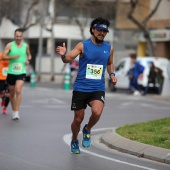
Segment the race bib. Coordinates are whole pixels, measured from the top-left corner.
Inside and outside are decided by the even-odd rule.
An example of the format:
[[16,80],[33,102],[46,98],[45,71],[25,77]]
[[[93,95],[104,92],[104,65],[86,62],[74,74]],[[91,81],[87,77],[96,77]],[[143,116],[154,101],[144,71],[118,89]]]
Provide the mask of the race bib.
[[12,67],[12,71],[15,72],[21,72],[22,70],[22,64],[20,63],[13,63]]
[[89,79],[101,79],[103,70],[103,65],[99,65],[87,64],[86,71],[86,78]]
[[7,74],[8,68],[6,67],[2,69],[2,74],[3,76],[7,76]]

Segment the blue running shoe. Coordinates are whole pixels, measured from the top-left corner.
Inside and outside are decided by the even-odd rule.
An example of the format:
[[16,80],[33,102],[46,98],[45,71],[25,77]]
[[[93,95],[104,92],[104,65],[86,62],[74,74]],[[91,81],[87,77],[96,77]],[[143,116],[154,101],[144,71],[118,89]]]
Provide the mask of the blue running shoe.
[[82,146],[86,148],[90,146],[91,144],[91,131],[90,130],[86,130],[85,127],[88,125],[85,125],[82,132],[83,132],[83,135]]
[[80,153],[79,144],[78,140],[72,140],[71,143],[71,153],[78,154]]

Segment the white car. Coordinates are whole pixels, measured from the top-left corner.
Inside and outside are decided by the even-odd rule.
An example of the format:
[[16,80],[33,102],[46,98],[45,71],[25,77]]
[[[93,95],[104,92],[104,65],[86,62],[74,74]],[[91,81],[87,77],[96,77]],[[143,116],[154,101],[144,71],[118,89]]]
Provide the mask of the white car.
[[[153,61],[156,67],[160,68],[163,72],[162,71],[164,79],[165,78],[169,77],[168,76],[167,72],[168,62],[169,64],[168,59],[160,57],[138,57],[137,60],[140,64],[144,66],[145,69],[144,70],[143,74],[140,75],[138,79],[138,82],[141,87],[144,88],[147,86],[148,78],[150,67],[150,62]],[[130,57],[127,57],[123,58],[116,64],[115,69],[115,74],[118,80],[116,86],[112,86],[112,85],[109,81],[109,88],[110,90],[114,90],[117,88],[124,89],[128,89],[129,85],[129,79],[127,73],[129,71],[130,67]],[[161,86],[160,89],[162,88],[162,84],[157,86]],[[152,85],[149,86],[152,87]]]

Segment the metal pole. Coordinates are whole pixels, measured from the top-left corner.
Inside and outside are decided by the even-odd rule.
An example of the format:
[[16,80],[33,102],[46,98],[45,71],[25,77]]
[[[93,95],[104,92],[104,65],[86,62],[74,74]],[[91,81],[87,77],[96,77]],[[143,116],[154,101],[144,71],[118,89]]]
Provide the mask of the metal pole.
[[40,27],[40,33],[38,47],[38,61],[37,59],[38,65],[37,76],[37,80],[40,81],[41,79],[41,68],[42,54],[43,40],[43,33],[42,22],[41,20]]
[[51,12],[51,21],[52,19],[51,24],[51,81],[54,81],[55,80],[54,71],[55,67],[54,69],[55,65],[54,56],[55,55],[54,50],[55,46],[54,48],[54,29],[53,29],[55,17],[55,0],[51,0],[51,2],[52,8],[50,12]]
[[54,81],[55,80],[54,71],[54,62],[55,64],[54,58],[54,54],[55,56],[54,51],[54,37],[53,28],[53,24],[52,22],[52,26],[51,39],[51,81]]
[[[40,25],[40,34],[38,44],[38,54],[37,63],[38,61],[37,65],[38,69],[37,67],[37,80],[40,81],[41,79],[41,66],[43,49],[43,29],[45,14],[46,11],[45,10],[42,10],[41,16]],[[45,1],[44,0],[39,2],[41,2],[40,6],[42,8],[40,9],[44,9],[45,5]]]

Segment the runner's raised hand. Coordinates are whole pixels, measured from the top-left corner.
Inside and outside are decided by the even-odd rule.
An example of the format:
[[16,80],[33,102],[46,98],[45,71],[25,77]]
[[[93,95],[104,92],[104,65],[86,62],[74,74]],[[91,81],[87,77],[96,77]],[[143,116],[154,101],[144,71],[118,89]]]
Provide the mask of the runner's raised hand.
[[63,56],[61,55],[65,55],[66,51],[66,47],[64,42],[63,45],[64,46],[59,46],[56,48],[56,52],[60,55]]

